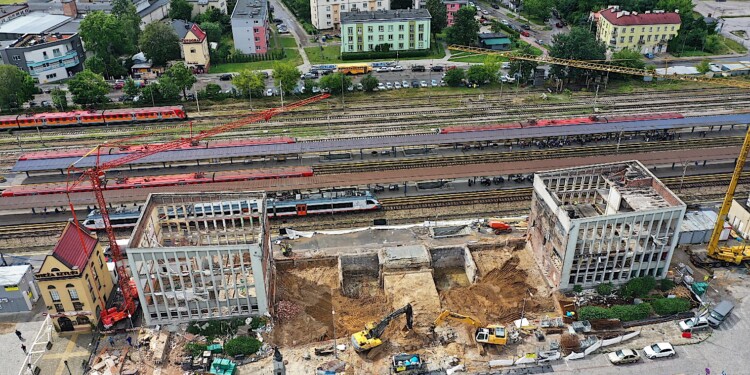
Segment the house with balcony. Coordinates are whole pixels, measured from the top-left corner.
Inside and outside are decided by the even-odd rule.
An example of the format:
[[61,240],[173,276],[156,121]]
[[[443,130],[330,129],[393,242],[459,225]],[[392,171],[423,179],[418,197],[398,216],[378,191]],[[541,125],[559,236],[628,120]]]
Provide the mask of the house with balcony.
[[30,74],[38,83],[48,83],[66,79],[83,70],[83,65],[85,58],[85,52],[80,38],[77,33],[56,33],[50,34],[43,33],[39,34],[27,34],[12,42],[4,44],[0,52],[1,64],[14,65]]
[[232,32],[235,48],[246,54],[264,54],[268,52],[270,39],[269,16],[268,2],[264,0],[238,0],[231,16],[231,24]]
[[418,9],[409,9],[365,12],[351,12],[343,13],[341,17],[341,53],[362,52],[368,52],[382,50],[384,45],[388,45],[387,51],[403,51],[426,50],[430,49],[430,27],[431,15],[425,7]]
[[616,52],[626,48],[644,54],[659,54],[667,51],[668,42],[678,34],[681,24],[679,12],[666,12],[662,10],[647,11],[643,13],[623,11],[617,6],[611,6],[590,17],[597,20],[597,39],[605,44],[611,52]]
[[210,58],[208,42],[206,34],[197,24],[180,20],[172,20],[171,25],[180,39],[181,52],[181,56],[184,60],[187,67],[192,69],[194,73],[198,74],[203,73],[207,73],[210,65]]

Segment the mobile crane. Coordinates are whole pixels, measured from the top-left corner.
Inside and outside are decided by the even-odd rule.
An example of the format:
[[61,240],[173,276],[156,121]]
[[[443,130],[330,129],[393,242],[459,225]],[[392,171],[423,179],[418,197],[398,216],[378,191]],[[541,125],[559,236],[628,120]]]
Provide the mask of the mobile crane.
[[[243,126],[263,120],[267,121],[277,114],[328,98],[330,94],[321,94],[277,108],[269,109],[226,124],[216,126],[193,136],[181,138],[161,144],[144,145],[138,148],[133,152],[114,160],[100,163],[100,157],[103,150],[121,146],[122,142],[134,139],[133,137],[97,146],[67,168],[68,178],[66,191],[70,208],[76,222],[78,221],[70,195],[73,189],[84,181],[89,180],[93,189],[99,210],[102,217],[109,242],[110,249],[118,277],[118,285],[123,297],[122,305],[107,309],[104,305],[100,317],[104,328],[108,329],[118,322],[133,315],[137,308],[137,292],[134,281],[131,277],[126,267],[111,224],[102,188],[106,183],[106,171],[157,153],[178,148],[185,145],[197,145],[202,139],[217,135]],[[88,169],[82,169],[75,166],[75,163],[93,154],[97,155],[95,166]],[[83,234],[79,233],[82,248],[86,248]],[[72,178],[75,173],[81,173],[77,179]]]
[[474,338],[477,343],[495,345],[506,345],[510,335],[510,341],[513,342],[518,339],[518,333],[515,331],[509,333],[509,331],[505,326],[493,324],[485,326],[477,318],[467,315],[458,314],[445,309],[438,317],[437,317],[432,326],[437,326],[447,319],[451,319],[460,322],[474,326],[476,330]]
[[379,346],[383,343],[381,337],[387,327],[392,320],[403,314],[406,316],[406,328],[410,331],[413,327],[413,313],[411,304],[407,304],[407,305],[389,314],[378,323],[375,322],[367,323],[364,330],[354,333],[351,337],[351,341],[354,348],[357,352],[364,352]]

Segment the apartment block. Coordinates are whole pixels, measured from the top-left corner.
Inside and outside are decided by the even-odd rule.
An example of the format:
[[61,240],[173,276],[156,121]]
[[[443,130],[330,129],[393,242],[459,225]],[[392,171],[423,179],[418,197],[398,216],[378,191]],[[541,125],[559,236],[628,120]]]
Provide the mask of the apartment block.
[[238,0],[234,10],[231,16],[231,25],[235,48],[246,54],[263,54],[268,52],[270,36],[268,2],[264,0]]
[[63,33],[46,34],[28,34],[0,49],[0,58],[3,64],[14,65],[28,72],[38,83],[48,83],[66,79],[83,70],[83,63],[85,59],[85,54],[80,38],[77,33],[67,34]]
[[212,193],[154,194],[150,195],[130,239],[128,249],[128,262],[136,284],[147,325],[176,324],[191,321],[266,314],[271,308],[271,297],[273,293],[272,255],[270,251],[270,239],[266,219],[265,193],[238,192],[234,193]]
[[378,46],[388,44],[390,51],[421,50],[430,48],[430,23],[431,17],[427,9],[375,11],[369,12],[350,12],[342,14],[341,25],[341,53],[376,51]]
[[625,48],[645,54],[655,54],[662,53],[667,51],[668,42],[678,34],[681,24],[679,12],[666,12],[662,10],[647,11],[643,13],[623,11],[617,6],[612,6],[599,12],[592,18],[597,20],[597,39],[602,42],[612,51],[619,51]]
[[311,10],[311,16],[312,24],[319,30],[331,29],[340,27],[342,14],[348,12],[363,12],[381,10],[390,10],[390,0],[310,0]]
[[211,9],[218,9],[222,14],[227,14],[227,0],[186,0],[193,6],[191,15],[193,18],[199,14],[203,14]]
[[591,287],[608,282],[620,284],[636,277],[652,276],[658,278],[665,277],[677,242],[686,205],[637,160],[541,172],[535,175],[531,214],[529,218],[529,241],[536,260],[551,284],[562,289],[569,289],[576,285]]
[[447,0],[443,2],[445,3],[447,10],[447,26],[452,26],[454,23],[454,17],[456,12],[462,7],[468,6],[468,0]]

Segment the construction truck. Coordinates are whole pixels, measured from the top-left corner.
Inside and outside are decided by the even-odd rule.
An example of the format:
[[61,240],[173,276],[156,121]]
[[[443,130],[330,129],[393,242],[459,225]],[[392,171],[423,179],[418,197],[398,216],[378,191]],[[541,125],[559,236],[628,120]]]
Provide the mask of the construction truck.
[[719,246],[719,242],[734,196],[735,192],[744,168],[748,152],[750,149],[750,126],[749,126],[744,139],[743,145],[737,158],[735,168],[727,191],[718,214],[716,223],[709,241],[705,252],[693,250],[689,252],[691,262],[700,267],[712,267],[727,266],[733,264],[740,264],[750,260],[750,249],[743,240],[741,245],[729,246]]
[[481,344],[500,345],[506,345],[509,341],[514,342],[518,339],[518,335],[517,331],[510,332],[505,326],[493,324],[485,326],[481,321],[474,317],[467,315],[458,314],[447,310],[444,310],[433,323],[435,327],[437,326],[447,319],[451,319],[457,321],[474,326],[476,330],[474,336],[476,342]]
[[351,337],[351,341],[354,348],[357,352],[364,352],[379,346],[383,343],[381,337],[389,323],[394,319],[403,314],[406,316],[406,328],[410,331],[413,327],[413,313],[411,304],[407,304],[407,305],[393,312],[382,319],[379,323],[373,322],[366,324],[364,330],[354,333]]

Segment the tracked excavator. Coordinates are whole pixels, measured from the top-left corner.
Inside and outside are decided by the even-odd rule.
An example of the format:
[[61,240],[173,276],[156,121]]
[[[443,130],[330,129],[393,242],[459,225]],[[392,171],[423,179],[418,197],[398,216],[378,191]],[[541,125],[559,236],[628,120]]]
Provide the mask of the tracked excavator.
[[389,323],[394,319],[403,314],[405,314],[406,320],[406,328],[410,331],[413,327],[413,313],[411,303],[405,306],[384,317],[379,323],[373,322],[366,324],[364,330],[354,333],[351,337],[351,341],[353,346],[357,352],[364,352],[379,346],[383,343],[381,337]]
[[453,320],[474,326],[476,329],[474,338],[477,343],[495,345],[506,345],[509,341],[514,342],[518,339],[518,335],[517,331],[509,331],[505,326],[493,324],[485,326],[478,319],[468,315],[464,315],[445,310],[437,317],[433,324],[437,326],[447,319]]

